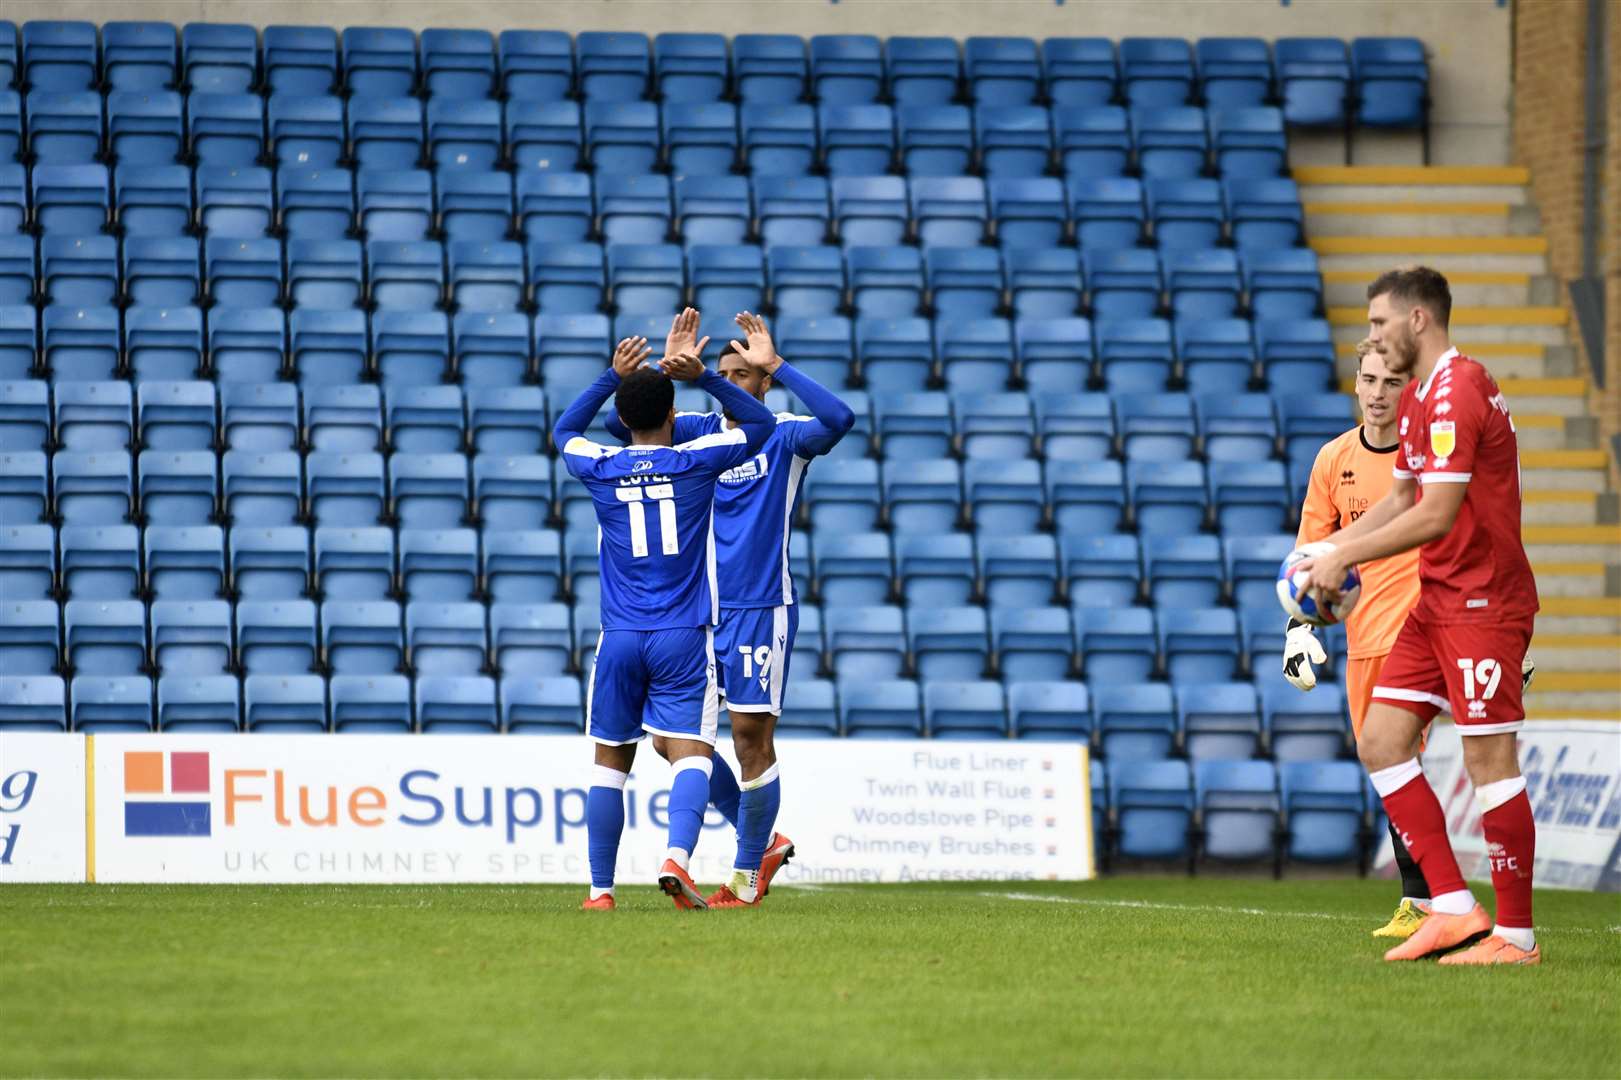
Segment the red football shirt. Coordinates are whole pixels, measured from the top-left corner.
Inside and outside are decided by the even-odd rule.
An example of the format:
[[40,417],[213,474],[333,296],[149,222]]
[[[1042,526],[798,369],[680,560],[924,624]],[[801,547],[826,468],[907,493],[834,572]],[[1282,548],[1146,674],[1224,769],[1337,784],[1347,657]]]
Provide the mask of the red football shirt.
[[1400,452],[1393,474],[1399,479],[1417,479],[1420,501],[1428,484],[1464,483],[1469,486],[1451,530],[1421,548],[1419,613],[1434,623],[1475,623],[1529,617],[1539,609],[1536,586],[1521,538],[1521,483],[1516,434],[1506,401],[1493,378],[1481,364],[1451,349],[1441,357],[1427,382],[1409,382],[1398,405]]

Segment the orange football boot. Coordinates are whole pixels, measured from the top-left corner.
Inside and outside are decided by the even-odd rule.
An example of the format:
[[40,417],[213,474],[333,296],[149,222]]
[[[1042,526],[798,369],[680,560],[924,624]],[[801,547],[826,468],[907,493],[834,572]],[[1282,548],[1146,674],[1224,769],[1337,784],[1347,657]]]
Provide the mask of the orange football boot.
[[582,902],[581,911],[611,911],[616,909],[615,900],[613,894],[605,894],[598,897],[588,899]]
[[1464,945],[1470,944],[1488,935],[1492,931],[1493,921],[1478,902],[1469,913],[1462,915],[1451,915],[1432,910],[1412,935],[1403,942],[1387,951],[1384,956],[1385,961],[1419,960]]
[[707,898],[707,906],[712,909],[719,909],[758,906],[760,902],[760,895],[752,902],[747,902],[738,897],[728,885],[723,885]]
[[667,859],[661,868],[658,879],[658,884],[662,891],[671,897],[677,910],[705,910],[708,906],[706,900],[686,870],[682,868],[672,859]]
[[793,842],[780,832],[774,832],[771,837],[761,863],[759,874],[758,894],[762,897],[768,894],[770,883],[778,871],[789,862],[796,852]]
[[1537,965],[1541,963],[1540,948],[1535,943],[1530,951],[1521,949],[1500,936],[1493,934],[1472,947],[1448,954],[1440,958],[1439,963],[1447,965]]

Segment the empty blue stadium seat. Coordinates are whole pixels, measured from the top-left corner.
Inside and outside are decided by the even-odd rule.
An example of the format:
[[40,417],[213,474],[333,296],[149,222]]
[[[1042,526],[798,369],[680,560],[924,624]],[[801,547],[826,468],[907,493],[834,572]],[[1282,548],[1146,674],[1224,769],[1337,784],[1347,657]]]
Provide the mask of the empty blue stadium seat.
[[1349,745],[1350,735],[1344,688],[1333,683],[1322,683],[1309,695],[1303,694],[1286,682],[1280,669],[1262,663],[1256,679],[1261,698],[1264,724],[1272,756],[1279,762],[1329,760],[1343,753]]
[[271,94],[318,95],[335,94],[338,90],[338,35],[331,27],[273,25],[265,28],[263,36],[264,79]]
[[181,56],[184,84],[191,92],[220,93],[258,92],[258,70],[259,50],[257,30],[249,25],[213,23],[187,23],[181,31]]
[[157,679],[157,717],[159,730],[166,733],[205,734],[227,734],[237,732],[241,726],[240,694],[241,684],[236,677],[228,675],[198,676],[172,675]]
[[581,167],[584,144],[582,112],[578,102],[563,100],[545,100],[515,99],[508,103],[505,112],[505,135],[510,154],[520,173],[531,171],[572,171]]
[[249,167],[256,164],[265,151],[264,140],[265,110],[263,99],[254,94],[240,93],[198,93],[187,97],[188,148],[199,164],[229,167]]
[[915,248],[858,246],[847,249],[845,260],[849,280],[851,301],[860,315],[880,318],[903,318],[917,314],[923,303],[924,282],[922,254]]
[[22,675],[47,675],[61,668],[60,633],[58,623],[61,609],[53,599],[23,600],[9,597],[0,606],[0,641],[7,654],[7,672]]
[[394,593],[395,535],[392,530],[377,526],[359,527],[326,526],[313,530],[314,554],[314,582],[326,600],[359,601],[386,599]]
[[1246,249],[1242,259],[1245,287],[1254,316],[1259,320],[1296,319],[1313,318],[1322,311],[1322,281],[1317,257],[1314,251],[1302,248]]
[[1095,347],[1105,384],[1113,394],[1150,395],[1163,391],[1168,382],[1173,368],[1174,356],[1171,327],[1168,321],[1154,318],[1099,319],[1092,324]]
[[403,643],[399,605],[391,601],[347,601],[327,600],[321,604],[321,633],[324,660],[334,674],[387,675],[399,670],[403,663]]
[[368,242],[387,241],[423,241],[433,224],[435,212],[431,174],[423,170],[405,169],[361,169],[356,176],[357,206],[357,225],[366,232]]
[[53,408],[57,449],[83,451],[122,451],[134,444],[133,395],[131,384],[119,381],[58,382],[55,387]]
[[[274,223],[272,180],[269,170],[262,168],[239,168],[199,166],[195,176],[197,220],[210,236],[253,238],[267,235]],[[120,222],[127,222],[128,210],[121,193],[120,204]],[[151,170],[155,176],[160,170]]]
[[228,674],[232,666],[231,605],[226,600],[160,601],[151,604],[152,662],[161,675],[203,677]]
[[1166,289],[1170,297],[1172,313],[1178,319],[1216,320],[1232,317],[1237,313],[1242,286],[1237,255],[1227,248],[1195,249],[1163,250],[1161,257]]
[[666,102],[715,102],[725,97],[729,88],[727,46],[726,38],[719,34],[697,33],[660,33],[653,41],[653,72],[658,94]]
[[1276,769],[1270,761],[1198,761],[1194,767],[1196,796],[1199,809],[1203,855],[1217,859],[1250,860],[1271,858],[1276,855],[1281,809]]
[[1202,689],[1208,684],[1223,683],[1233,679],[1240,660],[1240,646],[1236,613],[1230,608],[1193,608],[1163,612],[1164,617],[1158,620],[1158,644],[1170,682],[1180,687],[1195,685]]
[[[34,222],[44,234],[95,235],[109,220],[109,185],[107,167],[98,164],[70,165],[43,164],[29,170],[29,188]],[[181,176],[186,174],[185,167],[175,166]],[[21,179],[20,166],[16,178]]]
[[1428,127],[1429,73],[1423,42],[1415,38],[1359,37],[1351,44],[1351,63],[1356,84],[1355,121],[1359,126],[1407,129]]
[[979,106],[1012,106],[1029,105],[1035,102],[1041,91],[1042,73],[1036,43],[1033,39],[1018,37],[968,37],[964,43],[964,72],[970,96]]
[[382,518],[385,506],[384,465],[382,455],[376,453],[316,451],[306,457],[308,509],[316,524],[361,527],[374,525]]
[[1057,108],[1105,106],[1117,96],[1119,76],[1114,41],[1104,38],[1056,37],[1045,39],[1042,44],[1042,57],[1047,95]]
[[488,100],[455,100],[436,95],[429,100],[425,114],[428,155],[442,176],[461,172],[487,173],[495,169],[502,156],[503,124],[502,106],[499,102]]
[[202,293],[202,278],[199,268],[199,241],[193,237],[128,236],[123,243],[121,266],[125,292],[134,303],[160,307],[175,307],[194,303]]
[[70,683],[71,712],[73,731],[89,734],[122,734],[148,732],[154,728],[152,679],[142,676],[131,677],[77,676]]
[[1291,178],[1253,178],[1235,177],[1225,179],[1223,183],[1233,242],[1242,251],[1263,248],[1287,248],[1300,244],[1303,232],[1303,216],[1298,187]]
[[942,679],[978,679],[989,666],[990,646],[985,608],[975,606],[952,606],[948,607],[910,610],[907,625],[907,641],[917,673],[927,687]]
[[1255,106],[1212,109],[1209,115],[1212,143],[1218,173],[1230,177],[1276,177],[1287,169],[1287,144],[1281,111],[1271,106]]
[[35,242],[31,236],[21,235],[0,235],[0,306],[31,305],[35,288],[36,269],[35,264]]
[[383,310],[372,317],[372,347],[378,376],[385,388],[404,385],[433,385],[445,380],[450,370],[450,342],[448,317],[440,311],[413,311]]
[[66,661],[77,674],[113,676],[132,676],[140,674],[147,664],[146,608],[139,600],[70,600],[62,607]]
[[501,719],[503,729],[509,733],[576,734],[583,730],[584,707],[580,681],[572,675],[561,674],[551,677],[509,676],[502,679],[500,685]]
[[124,352],[125,362],[134,380],[188,380],[198,378],[203,372],[204,349],[202,313],[197,307],[158,308],[135,305],[124,312]]
[[487,530],[543,528],[550,514],[553,485],[551,460],[538,455],[498,454],[479,454],[474,461],[474,495],[482,522]]
[[234,524],[264,527],[286,526],[294,523],[302,505],[299,455],[292,452],[264,452],[231,450],[222,455],[222,491],[225,511]]
[[678,310],[685,295],[684,263],[681,248],[671,244],[613,244],[608,249],[608,281],[612,290],[614,305],[621,313],[642,314],[658,314]]
[[933,738],[982,740],[1007,738],[1009,727],[1006,703],[1002,684],[990,681],[935,680],[924,683],[924,712],[927,731]]
[[1123,248],[1119,249],[1087,249],[1081,253],[1093,316],[1101,320],[1145,319],[1154,317],[1159,312],[1162,283],[1159,260],[1155,252],[1145,248]]
[[1081,668],[1094,688],[1115,684],[1145,682],[1157,668],[1154,612],[1142,607],[1103,608],[1077,605],[1072,610],[1076,650],[1079,655]]
[[923,732],[918,684],[910,679],[840,679],[838,686],[838,705],[841,724],[847,736],[854,738],[920,738]]
[[[922,209],[914,202],[912,212],[908,210],[907,180],[894,176],[836,177],[831,180],[832,208],[842,246],[891,246],[901,243],[907,234],[909,219],[914,213],[921,218]],[[917,184],[942,183],[949,185],[939,192],[942,204],[930,206],[931,213],[950,210],[952,196],[964,194],[962,186],[950,187],[958,179],[966,179],[975,184],[974,178],[919,178]],[[919,193],[919,201],[933,191],[925,186]],[[938,242],[948,242],[942,236]],[[976,236],[969,243],[978,242]]]
[[[973,246],[984,240],[989,213],[985,181],[977,177],[920,177],[909,180],[911,215],[914,220],[917,239],[922,246]],[[860,212],[853,206],[840,207],[840,179],[834,182],[835,212],[840,216],[840,233],[847,246],[857,242],[849,232],[850,219]],[[906,223],[902,221],[897,224],[904,230]],[[880,181],[894,178],[876,178]]]
[[[1005,251],[1017,249],[1051,249],[1063,242],[1067,229],[1067,216],[1062,185],[1056,178],[1034,176],[1022,178],[994,177],[989,184],[990,211],[995,224],[996,243]],[[971,228],[961,236],[964,242],[970,242]]]
[[1251,323],[1246,319],[1179,319],[1175,325],[1176,349],[1189,390],[1196,395],[1242,395],[1247,392],[1255,373],[1257,356],[1251,333]]
[[145,91],[158,90],[175,85],[178,58],[177,37],[173,24],[163,22],[107,22],[102,29],[102,70],[104,83],[112,91]]
[[488,31],[475,29],[425,29],[421,36],[421,63],[424,83],[431,100],[476,101],[489,97],[495,88],[494,38]]
[[511,100],[553,101],[565,98],[573,88],[575,71],[573,45],[567,32],[554,30],[524,30],[510,29],[501,31],[496,44],[501,88]]
[[1091,700],[1085,683],[1056,681],[1020,681],[1009,684],[1007,692],[1007,705],[1014,733],[1021,739],[1090,741],[1092,732]]
[[960,606],[970,603],[974,596],[977,573],[971,536],[959,533],[941,534],[909,532],[898,532],[894,539],[896,576],[902,594],[909,608],[914,610],[938,607]]
[[762,308],[765,292],[765,267],[760,249],[752,246],[704,246],[689,247],[686,258],[687,280],[691,287],[692,302],[701,309],[724,311],[754,311]]
[[402,529],[451,529],[461,525],[468,515],[469,484],[466,459],[459,453],[421,453],[403,452],[397,447],[389,459],[389,497],[393,517]]
[[829,225],[832,218],[829,183],[825,178],[808,176],[757,176],[752,185],[755,211],[762,245],[768,249],[780,245],[814,246],[824,243],[829,238]]
[[1254,687],[1248,682],[1215,682],[1179,685],[1176,693],[1179,724],[1188,756],[1196,760],[1219,759],[1247,759],[1254,756],[1260,744],[1262,730],[1259,702]]
[[893,114],[888,106],[879,104],[837,105],[824,103],[818,110],[818,127],[824,168],[832,176],[873,176],[885,174],[889,169],[895,152],[896,140]]
[[49,384],[38,380],[0,381],[0,451],[44,451],[49,444],[52,425],[49,401]]
[[1256,107],[1271,98],[1273,78],[1272,61],[1267,43],[1260,38],[1238,37],[1201,37],[1195,45],[1201,94],[1209,106],[1219,109]]
[[113,305],[119,292],[117,242],[112,236],[66,236],[54,235],[41,238],[39,245],[40,282],[53,304],[74,307],[91,307]]
[[[490,637],[490,657],[495,667],[510,675],[521,674],[528,677],[552,677],[566,674],[573,654],[573,638],[569,609],[565,604],[548,602],[518,603],[497,601],[489,609]],[[555,561],[555,544],[552,553]]]
[[1200,432],[1206,457],[1211,461],[1252,462],[1263,461],[1274,455],[1278,430],[1271,399],[1261,394],[1236,394],[1212,393],[1195,398]]
[[418,676],[475,676],[485,670],[487,649],[484,606],[478,603],[413,601],[406,606],[405,625],[408,663]]
[[752,218],[749,181],[741,176],[684,176],[676,177],[674,185],[675,222],[685,247],[704,246],[741,245],[749,231]]
[[1027,608],[1013,607],[996,607],[991,610],[991,634],[997,669],[1004,682],[1011,684],[1065,679],[1071,673],[1073,653],[1073,629],[1068,611],[1059,607],[1036,606]]
[[1259,355],[1270,388],[1274,393],[1297,396],[1305,399],[1318,398],[1333,385],[1335,366],[1335,349],[1328,323],[1321,319],[1261,320],[1254,325]]
[[583,32],[576,37],[579,90],[588,101],[613,102],[635,102],[647,96],[650,67],[650,44],[645,34],[629,32]]
[[1156,606],[1177,608],[1214,607],[1220,603],[1223,591],[1223,566],[1219,539],[1213,536],[1180,532],[1171,534],[1146,534],[1143,539],[1143,560],[1150,593]]
[[667,102],[662,109],[662,147],[668,167],[678,175],[727,175],[736,162],[740,141],[736,107],[729,102],[711,101]]
[[146,586],[155,600],[207,600],[226,595],[225,552],[224,533],[217,525],[191,525],[149,524],[143,532]]
[[66,166],[88,164],[100,159],[103,149],[103,100],[95,91],[51,91],[36,89],[29,92],[26,98],[29,150],[38,164]]
[[672,209],[670,180],[662,175],[635,175],[599,174],[596,186],[596,209],[604,242],[608,244],[656,244],[664,242],[671,230]]
[[1166,761],[1110,760],[1108,773],[1109,799],[1113,814],[1118,854],[1131,858],[1162,859],[1183,859],[1190,855],[1189,835],[1195,805],[1190,768],[1185,761]]
[[917,37],[895,36],[883,42],[889,97],[900,106],[948,104],[956,95],[961,73],[961,66],[957,42],[949,37]]
[[956,395],[953,404],[961,450],[965,458],[1018,459],[1030,456],[1035,430],[1028,397],[1021,393],[974,393]]
[[1046,171],[1054,144],[1047,109],[1026,105],[996,107],[983,105],[975,110],[975,127],[982,166],[987,176],[993,178],[1021,178],[1042,176]]
[[61,580],[63,591],[70,599],[93,600],[123,600],[135,596],[141,587],[138,529],[129,525],[99,526],[68,526],[61,529]]
[[1362,839],[1367,811],[1365,774],[1357,762],[1294,761],[1282,763],[1279,768],[1283,810],[1286,824],[1286,853],[1289,858],[1312,862],[1356,861],[1362,857]]
[[1147,183],[1147,201],[1156,244],[1162,249],[1177,248],[1210,249],[1218,246],[1223,239],[1225,214],[1220,185],[1216,180],[1195,178],[1154,178]]
[[6,599],[18,601],[43,601],[53,597],[56,589],[56,530],[49,524],[21,524],[4,526],[0,531],[0,591]]
[[403,734],[412,731],[412,719],[409,680],[402,675],[334,675],[330,682],[330,693],[333,730],[342,733],[376,733]]
[[396,97],[410,94],[416,89],[418,65],[415,34],[408,29],[393,27],[347,27],[342,32],[342,61],[346,87],[351,94],[360,97]]
[[810,40],[810,73],[812,93],[821,103],[839,105],[865,104],[877,101],[884,87],[884,72],[880,39],[869,35],[814,35]]
[[247,731],[283,734],[321,734],[327,730],[326,684],[320,675],[249,675],[243,681],[244,718]]
[[1080,247],[1119,248],[1135,246],[1141,237],[1146,216],[1142,183],[1135,178],[1070,175],[1064,183],[1076,240]]
[[51,465],[55,512],[66,525],[117,525],[129,519],[133,511],[133,484],[131,456],[121,451],[76,452],[63,450],[52,455]]
[[1123,534],[1087,534],[1083,532],[1063,532],[1059,537],[1059,558],[1071,603],[1084,608],[1123,608],[1135,604],[1143,586],[1143,556],[1138,538]]
[[45,91],[82,91],[96,85],[96,23],[70,23],[53,19],[30,19],[23,26],[23,83]]
[[1124,96],[1134,106],[1179,106],[1191,99],[1194,75],[1192,50],[1184,39],[1165,37],[1125,37],[1120,43],[1120,58]]
[[525,297],[523,248],[515,242],[463,240],[447,244],[448,295],[460,315],[472,313],[515,313]]
[[1044,457],[1049,460],[1096,461],[1111,456],[1115,447],[1116,428],[1111,399],[1105,394],[1042,393],[1033,395],[1033,404]]
[[1352,73],[1344,41],[1337,38],[1313,37],[1278,38],[1275,47],[1277,74],[1286,120],[1293,126],[1342,128],[1348,121],[1348,102]]
[[924,392],[879,395],[874,402],[880,447],[883,457],[891,459],[911,459],[920,464],[937,464],[932,459],[948,457],[950,451],[952,414],[950,397],[942,393]]
[[[1057,541],[1049,534],[989,535],[981,532],[976,543],[981,578],[986,597],[992,607],[1037,607],[1051,602],[1058,583]],[[986,512],[977,506],[976,512],[982,519]],[[969,463],[970,472],[975,463]]]
[[738,96],[745,103],[777,104],[796,103],[803,97],[808,71],[805,43],[798,35],[780,34],[737,34],[732,40],[735,85]]
[[464,528],[407,528],[399,531],[399,573],[401,590],[412,601],[460,602],[473,599],[477,592],[478,569],[478,538],[475,530]]
[[1060,465],[1049,464],[1044,476],[1054,523],[1060,532],[1103,533],[1116,530],[1123,524],[1127,505],[1124,467],[1119,461],[1066,461]]
[[961,318],[989,318],[1001,311],[1004,283],[1001,255],[993,249],[981,247],[931,247],[924,252],[924,268],[931,304],[937,311],[948,311]]
[[310,575],[309,532],[302,526],[257,527],[244,525],[230,529],[228,545],[230,554],[231,583],[240,601],[279,599],[304,595]]
[[[845,290],[845,265],[839,249],[831,246],[797,247],[778,246],[767,249],[767,268],[774,305],[783,318],[798,317],[833,316],[843,306]],[[834,386],[842,385],[848,372],[847,363],[835,373]]]
[[1294,506],[1282,461],[1218,461],[1210,464],[1209,483],[1218,526],[1223,533],[1233,535],[1251,535],[1282,532],[1289,523]]
[[821,603],[838,606],[881,605],[888,602],[891,592],[892,566],[889,536],[876,532],[862,533],[821,532],[813,549],[813,563]]
[[316,668],[318,655],[317,616],[315,604],[307,599],[279,599],[272,601],[241,601],[236,608],[236,637],[237,661],[246,675],[300,676]]
[[840,680],[864,681],[890,679],[900,676],[905,663],[906,649],[903,614],[900,608],[891,606],[858,606],[827,609],[824,615],[824,636],[834,669]]
[[973,157],[974,136],[970,111],[963,106],[948,104],[901,104],[895,112],[900,160],[909,176],[960,176],[967,172]]
[[1294,546],[1294,534],[1278,534],[1273,536],[1239,537],[1224,538],[1224,557],[1227,575],[1231,583],[1235,603],[1242,611],[1268,603],[1275,598],[1276,569]]
[[185,151],[182,114],[183,100],[177,92],[156,89],[146,91],[116,91],[108,95],[106,103],[107,125],[107,146],[121,167],[134,167],[175,164]]

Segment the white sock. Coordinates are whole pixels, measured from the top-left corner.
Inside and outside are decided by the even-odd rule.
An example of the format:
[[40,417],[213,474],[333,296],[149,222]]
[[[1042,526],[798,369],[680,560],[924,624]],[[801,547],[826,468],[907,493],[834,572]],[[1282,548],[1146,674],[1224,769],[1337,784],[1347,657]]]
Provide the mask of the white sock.
[[750,869],[735,868],[729,886],[734,894],[741,900],[747,903],[752,903],[758,896],[759,869]]
[[666,850],[666,860],[673,861],[684,871],[688,870],[689,866],[690,852],[682,849],[671,847]]
[[1494,936],[1501,937],[1522,950],[1529,951],[1535,946],[1534,930],[1530,928],[1513,928],[1496,925],[1493,931]]
[[1417,757],[1390,767],[1370,772],[1370,780],[1380,798],[1386,798],[1416,778],[1422,776],[1422,769]]
[[590,890],[590,899],[594,900],[606,895],[610,897],[614,896],[614,889],[612,886],[604,888],[600,888],[592,886]]
[[1442,894],[1433,898],[1430,903],[1433,911],[1440,914],[1453,915],[1464,915],[1473,910],[1476,902],[1471,892],[1468,888]]

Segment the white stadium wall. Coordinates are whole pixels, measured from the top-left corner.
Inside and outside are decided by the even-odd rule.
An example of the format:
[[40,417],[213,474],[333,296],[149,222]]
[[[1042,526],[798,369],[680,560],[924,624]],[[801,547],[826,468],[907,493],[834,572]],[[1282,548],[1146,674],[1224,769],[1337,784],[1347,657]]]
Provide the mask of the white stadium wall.
[[[1505,164],[1509,154],[1513,8],[1496,0],[1168,0],[997,0],[763,0],[751,3],[740,0],[573,0],[567,3],[539,3],[516,0],[355,0],[337,4],[315,0],[276,0],[271,4],[241,0],[8,0],[4,15],[20,23],[30,19],[213,21],[217,22],[434,27],[526,28],[735,33],[934,35],[1104,36],[1202,36],[1413,36],[1425,41],[1431,57],[1435,162],[1451,164]],[[1359,163],[1379,163],[1390,154],[1403,163],[1416,163],[1416,140],[1375,139],[1357,151]],[[1322,146],[1327,164],[1339,153],[1337,138]]]

